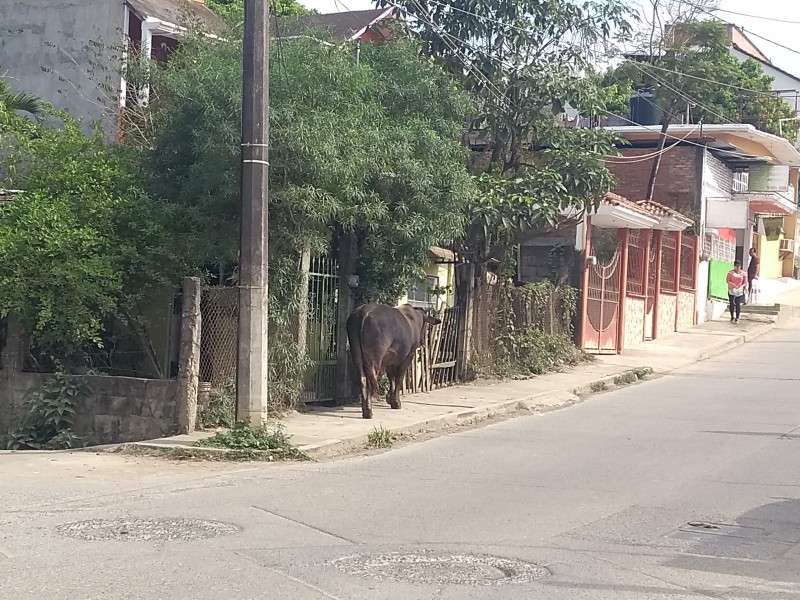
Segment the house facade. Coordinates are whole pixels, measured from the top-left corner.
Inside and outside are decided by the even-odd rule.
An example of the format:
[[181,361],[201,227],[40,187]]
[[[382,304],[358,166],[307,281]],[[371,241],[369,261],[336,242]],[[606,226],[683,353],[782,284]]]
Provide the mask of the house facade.
[[78,2],[63,0],[15,0],[0,3],[0,71],[11,83],[14,89],[34,94],[81,121],[87,133],[98,127],[111,138],[117,135],[120,122],[120,111],[132,100],[123,75],[123,65],[133,50],[157,60],[165,60],[188,29],[179,23],[194,22],[211,31],[223,31],[224,23],[199,0],[82,0]]
[[[795,277],[798,198],[798,174],[800,166],[800,153],[786,139],[760,131],[749,125],[676,125],[669,128],[670,139],[663,152],[652,199],[692,217],[701,239],[700,263],[698,270],[698,322],[719,317],[725,309],[724,289],[718,280],[737,258],[747,265],[748,248],[755,247],[761,262],[760,277],[766,291],[780,288],[781,279]],[[620,157],[608,159],[607,166],[617,178],[616,193],[631,198],[645,198],[660,131],[650,127],[632,126],[611,128],[629,144],[620,148]]]
[[[761,66],[763,72],[773,79],[771,86],[776,95],[781,98],[794,108],[796,120],[781,122],[781,127],[787,127],[796,130],[800,128],[800,104],[800,77],[799,77],[776,66],[756,45],[746,34],[744,30],[732,24],[728,24],[728,36],[730,43],[730,54],[741,61],[754,60]],[[800,149],[800,135],[796,145]]]

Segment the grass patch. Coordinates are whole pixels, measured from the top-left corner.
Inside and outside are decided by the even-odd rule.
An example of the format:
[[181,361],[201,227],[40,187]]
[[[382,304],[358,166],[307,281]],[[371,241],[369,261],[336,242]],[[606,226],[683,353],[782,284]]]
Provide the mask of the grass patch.
[[[239,422],[227,431],[221,431],[207,438],[198,441],[195,445],[197,447],[225,449],[235,451],[244,455],[250,455],[255,452],[268,454],[283,459],[303,460],[309,458],[294,446],[280,424],[273,428],[263,427],[254,427],[246,423]],[[246,458],[236,458],[236,460],[249,460]]]
[[597,381],[590,384],[589,388],[592,393],[597,393],[608,390],[608,384],[604,381]]
[[653,369],[648,367],[636,367],[638,368],[631,369],[621,374],[614,377],[613,382],[615,385],[620,386],[632,384],[645,379],[653,373]]
[[374,430],[367,435],[366,446],[369,448],[388,448],[393,445],[395,437],[391,430],[387,429],[382,426],[378,426],[373,429]]

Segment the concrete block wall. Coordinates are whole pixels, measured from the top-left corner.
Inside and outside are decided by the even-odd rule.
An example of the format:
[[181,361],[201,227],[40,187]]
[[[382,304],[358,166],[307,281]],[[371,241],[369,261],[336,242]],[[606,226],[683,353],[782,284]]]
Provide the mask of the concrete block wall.
[[100,125],[110,138],[116,135],[119,115],[123,34],[126,5],[120,0],[1,0],[0,5],[0,70],[16,91],[31,93],[53,104],[56,108],[65,110],[81,121],[86,132],[91,132],[94,125]]
[[[178,382],[174,380],[155,380],[119,377],[87,376],[85,380],[89,389],[89,396],[77,406],[74,429],[76,434],[90,437],[98,444],[138,441],[162,437],[176,433],[178,416],[177,403]],[[48,375],[21,373],[13,377],[10,391],[6,391],[0,399],[0,433],[6,433],[11,425],[14,411],[23,401],[27,393],[44,382]]]

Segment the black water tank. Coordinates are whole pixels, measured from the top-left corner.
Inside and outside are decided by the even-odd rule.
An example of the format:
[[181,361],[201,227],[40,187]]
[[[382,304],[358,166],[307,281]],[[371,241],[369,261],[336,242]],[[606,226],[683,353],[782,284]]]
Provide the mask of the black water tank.
[[654,90],[650,88],[644,88],[636,91],[634,95],[630,98],[630,110],[631,120],[636,124],[644,126],[652,126],[660,124],[660,111],[658,108]]

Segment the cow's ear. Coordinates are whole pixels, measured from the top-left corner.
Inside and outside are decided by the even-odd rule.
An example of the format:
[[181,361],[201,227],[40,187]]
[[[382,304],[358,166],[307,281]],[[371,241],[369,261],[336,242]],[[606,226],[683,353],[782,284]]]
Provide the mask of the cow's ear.
[[432,315],[425,315],[425,320],[428,324],[432,325],[436,325],[441,324],[442,320]]

